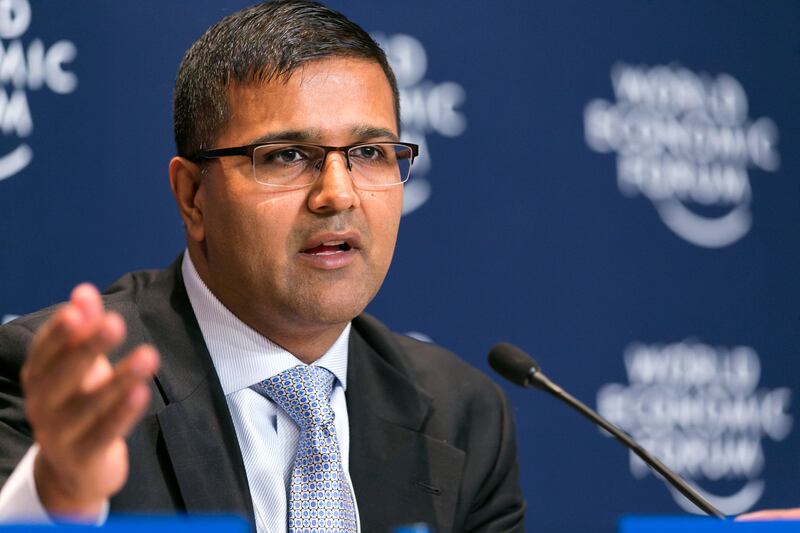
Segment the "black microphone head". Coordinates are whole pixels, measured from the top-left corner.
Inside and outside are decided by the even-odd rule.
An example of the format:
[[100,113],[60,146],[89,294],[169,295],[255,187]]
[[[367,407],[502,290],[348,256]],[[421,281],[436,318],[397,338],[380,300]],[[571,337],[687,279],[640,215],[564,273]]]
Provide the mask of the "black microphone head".
[[508,380],[523,387],[527,387],[530,383],[531,372],[535,373],[539,372],[540,368],[537,362],[529,355],[517,347],[509,343],[499,343],[492,348],[489,353],[488,360],[489,364],[495,371]]

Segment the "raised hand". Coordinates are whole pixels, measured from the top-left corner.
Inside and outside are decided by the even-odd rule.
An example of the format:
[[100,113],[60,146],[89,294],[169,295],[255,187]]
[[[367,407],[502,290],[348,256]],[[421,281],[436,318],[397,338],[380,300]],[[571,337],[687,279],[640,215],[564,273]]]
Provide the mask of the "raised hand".
[[784,520],[795,520],[800,521],[800,507],[796,508],[778,509],[762,510],[741,515],[736,518],[737,521],[761,521]]
[[124,321],[117,313],[105,311],[98,291],[92,285],[84,284],[74,288],[70,298],[34,336],[21,375],[26,404],[26,413],[39,449],[34,465],[34,476],[40,500],[51,515],[78,519],[96,517],[109,497],[121,489],[128,476],[128,452],[124,438],[144,413],[150,398],[149,382],[160,361],[154,347],[142,345],[132,351],[113,367],[105,355],[121,344],[126,334]]

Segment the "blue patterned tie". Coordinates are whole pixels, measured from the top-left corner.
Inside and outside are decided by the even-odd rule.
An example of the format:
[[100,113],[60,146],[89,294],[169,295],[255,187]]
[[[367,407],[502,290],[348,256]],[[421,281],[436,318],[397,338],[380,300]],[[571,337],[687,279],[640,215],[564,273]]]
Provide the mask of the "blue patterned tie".
[[357,529],[355,510],[348,481],[344,473],[334,423],[334,414],[329,402],[335,376],[325,368],[314,366],[298,365],[255,385],[255,389],[269,397],[288,413],[301,429],[291,480],[288,516],[288,529],[290,533],[315,532],[356,533]]

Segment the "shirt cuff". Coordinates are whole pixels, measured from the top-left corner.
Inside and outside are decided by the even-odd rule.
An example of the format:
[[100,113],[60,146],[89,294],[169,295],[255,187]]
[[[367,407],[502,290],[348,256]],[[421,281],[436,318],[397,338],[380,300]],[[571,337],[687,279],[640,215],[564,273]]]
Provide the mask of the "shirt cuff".
[[[35,483],[34,472],[34,464],[39,448],[38,444],[33,444],[26,453],[0,491],[0,523],[8,524],[12,523],[25,524],[51,524],[55,523],[44,507],[39,498]],[[100,526],[106,522],[109,512],[109,503],[107,499],[93,524]]]

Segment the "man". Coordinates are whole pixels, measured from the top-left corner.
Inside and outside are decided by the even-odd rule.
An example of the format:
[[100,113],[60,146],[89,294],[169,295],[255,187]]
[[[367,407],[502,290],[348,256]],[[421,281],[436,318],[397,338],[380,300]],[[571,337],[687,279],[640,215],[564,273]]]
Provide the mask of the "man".
[[[309,525],[319,531],[386,531],[400,523],[423,521],[440,531],[521,531],[525,505],[518,486],[513,423],[503,396],[492,382],[441,348],[392,334],[374,319],[361,314],[382,283],[392,256],[401,213],[402,187],[418,148],[400,141],[398,89],[383,52],[363,30],[339,14],[311,2],[297,0],[256,5],[227,17],[206,32],[188,51],[176,76],[174,122],[178,154],[169,165],[170,185],[186,229],[187,252],[166,271],[127,274],[101,297],[91,285],[78,286],[66,304],[22,318],[0,329],[0,474],[6,483],[0,496],[0,515],[7,519],[65,517],[102,522],[107,510],[125,512],[235,512],[247,517],[262,531],[290,531]],[[324,492],[308,472],[324,477]]]

